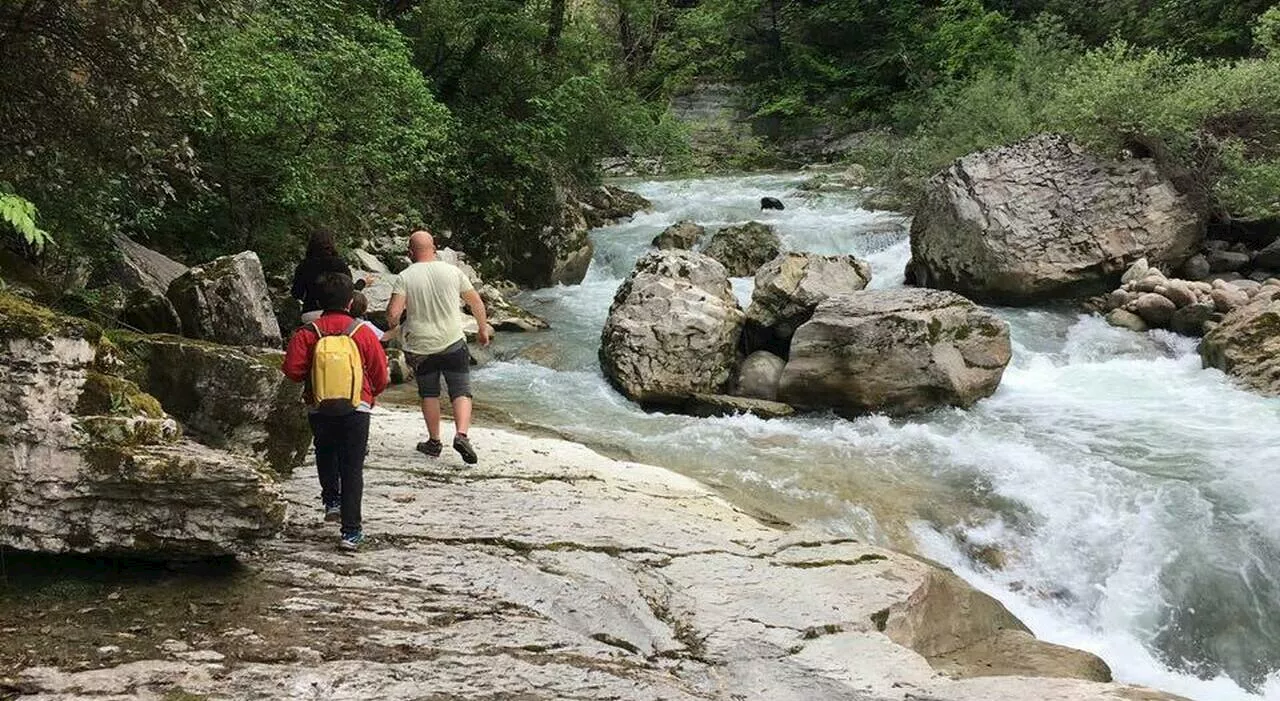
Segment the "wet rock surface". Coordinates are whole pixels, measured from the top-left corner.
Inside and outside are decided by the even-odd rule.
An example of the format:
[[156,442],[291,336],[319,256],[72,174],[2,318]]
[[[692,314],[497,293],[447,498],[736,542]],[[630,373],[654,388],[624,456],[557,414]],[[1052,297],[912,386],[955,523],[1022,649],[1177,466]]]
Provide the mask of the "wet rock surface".
[[[292,512],[284,537],[267,547],[238,579],[236,615],[203,614],[177,629],[165,625],[106,643],[90,638],[60,652],[70,662],[0,671],[0,689],[41,699],[314,698],[411,698],[612,699],[796,699],[991,701],[1038,698],[1072,700],[1172,699],[1148,690],[1075,678],[1040,678],[1065,673],[1051,647],[1023,635],[991,643],[1013,624],[1007,611],[961,583],[939,588],[937,567],[895,552],[823,533],[765,526],[689,480],[657,468],[609,460],[574,444],[477,429],[473,434],[482,462],[466,471],[454,455],[432,462],[413,452],[421,421],[414,413],[377,412],[364,494],[367,545],[354,555],[336,551],[336,529],[320,520],[314,476],[301,474],[286,485]],[[930,616],[917,616],[917,641],[945,641],[922,653],[894,641],[900,619],[927,606],[943,590],[940,607],[976,597],[988,606],[973,625],[944,627],[934,635]],[[979,649],[976,663],[959,653]],[[940,664],[937,650],[952,656]]]

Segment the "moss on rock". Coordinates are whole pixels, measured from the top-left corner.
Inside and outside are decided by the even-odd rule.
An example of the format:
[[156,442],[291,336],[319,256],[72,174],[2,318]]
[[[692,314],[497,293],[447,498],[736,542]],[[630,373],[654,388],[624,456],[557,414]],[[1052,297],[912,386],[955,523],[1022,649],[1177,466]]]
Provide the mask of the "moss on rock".
[[32,339],[53,336],[80,338],[95,342],[100,338],[102,333],[100,327],[86,320],[71,316],[60,314],[7,292],[0,292],[0,340],[21,339]]
[[83,416],[110,415],[143,416],[154,419],[164,418],[165,412],[156,398],[144,392],[132,381],[95,371],[89,371],[74,413]]

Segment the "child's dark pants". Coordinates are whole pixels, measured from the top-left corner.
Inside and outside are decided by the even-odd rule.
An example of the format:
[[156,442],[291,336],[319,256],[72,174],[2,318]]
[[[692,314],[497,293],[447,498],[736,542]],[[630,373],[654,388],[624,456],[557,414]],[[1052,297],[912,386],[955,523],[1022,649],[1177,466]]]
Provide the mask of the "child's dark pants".
[[366,455],[370,425],[370,413],[354,412],[343,416],[310,415],[310,423],[313,433],[317,468],[322,491],[322,499],[325,504],[341,503],[342,534],[354,533],[361,530],[361,504],[363,484],[363,466]]

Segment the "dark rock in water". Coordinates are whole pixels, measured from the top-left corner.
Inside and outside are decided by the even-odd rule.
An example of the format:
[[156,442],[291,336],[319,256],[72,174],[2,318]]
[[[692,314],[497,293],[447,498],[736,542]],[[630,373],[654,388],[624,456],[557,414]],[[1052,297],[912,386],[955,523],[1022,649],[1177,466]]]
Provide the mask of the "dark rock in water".
[[985,302],[1022,305],[1060,298],[1103,294],[1114,288],[1123,272],[1136,260],[1145,256],[1152,265],[1175,269],[1194,253],[1202,238],[1206,213],[1204,207],[1181,193],[1149,160],[1101,162],[1065,136],[1040,135],[1013,145],[965,156],[928,181],[924,202],[911,227],[912,265],[916,284],[952,290]]
[[653,239],[651,245],[660,249],[676,249],[687,250],[692,249],[705,234],[705,228],[689,220],[682,220],[670,226]]
[[783,203],[779,199],[772,197],[763,197],[760,202],[760,210],[784,210],[785,208]]
[[692,251],[653,251],[641,257],[632,273],[617,291],[602,332],[599,362],[606,377],[623,395],[646,406],[678,405],[693,394],[723,394],[737,371],[737,341],[745,318],[732,292],[724,267],[713,259]]
[[131,381],[109,371],[115,349],[92,324],[53,313],[0,292],[0,390],[6,398],[0,408],[0,493],[5,523],[0,532],[0,547],[51,553],[89,553],[164,558],[196,558],[237,554],[280,532],[286,507],[271,473],[256,459],[228,454],[184,439],[177,422],[163,411],[161,404]]
[[734,277],[754,276],[760,268],[778,255],[781,249],[781,241],[774,229],[770,226],[760,222],[753,221],[742,225],[726,227],[716,232],[702,253],[718,261],[724,265],[729,276]]
[[628,219],[638,212],[651,210],[653,204],[641,195],[610,185],[603,185],[583,191],[578,195],[588,227],[596,228],[616,223]]
[[1180,308],[1173,314],[1169,326],[1172,331],[1185,335],[1198,337],[1203,335],[1205,324],[1211,320],[1216,312],[1215,305],[1211,303],[1195,303]]
[[258,256],[252,252],[245,252],[232,256],[226,256],[191,269],[171,283],[167,293],[181,320],[184,335],[197,339],[238,346],[281,347],[282,339],[268,287]]
[[729,416],[741,414],[749,414],[765,419],[792,416],[796,410],[787,404],[763,399],[738,396],[703,394],[693,394],[682,406],[680,410],[693,416],[706,417]]
[[1007,323],[953,292],[909,289],[865,291],[832,297],[818,305],[811,320],[797,329],[779,387],[778,399],[801,409],[832,409],[847,415],[870,413],[902,414],[945,406],[968,407],[995,391],[1012,354]]

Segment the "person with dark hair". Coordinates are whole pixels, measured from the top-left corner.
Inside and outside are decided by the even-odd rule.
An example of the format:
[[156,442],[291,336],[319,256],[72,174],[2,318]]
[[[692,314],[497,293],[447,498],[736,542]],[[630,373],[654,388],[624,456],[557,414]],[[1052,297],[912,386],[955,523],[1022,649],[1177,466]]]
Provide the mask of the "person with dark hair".
[[387,358],[375,334],[359,320],[350,315],[354,290],[350,276],[336,272],[323,272],[310,287],[322,314],[315,320],[301,327],[290,338],[282,368],[283,373],[294,382],[306,382],[306,399],[310,408],[309,420],[312,432],[325,521],[341,521],[341,548],[356,550],[363,540],[362,515],[363,467],[368,445],[370,414],[376,398],[389,385]]
[[305,258],[299,264],[295,270],[291,290],[292,296],[302,302],[302,323],[311,323],[321,316],[323,309],[318,297],[316,283],[319,276],[327,272],[343,274],[350,279],[352,276],[350,268],[338,253],[332,233],[324,229],[316,229],[311,234]]

